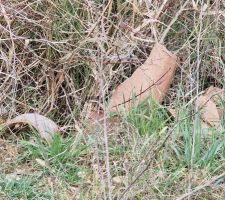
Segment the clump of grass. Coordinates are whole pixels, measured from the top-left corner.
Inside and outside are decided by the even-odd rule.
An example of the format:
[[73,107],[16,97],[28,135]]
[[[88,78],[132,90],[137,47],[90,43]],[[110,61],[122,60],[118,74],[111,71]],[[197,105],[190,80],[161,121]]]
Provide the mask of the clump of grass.
[[147,98],[149,99],[147,101],[136,106],[127,114],[127,116],[126,120],[135,127],[140,135],[152,135],[160,133],[161,130],[170,122],[170,118],[167,113],[166,109],[161,106],[157,103],[151,98]]
[[[89,162],[87,158],[91,153],[87,143],[86,145],[83,137],[62,139],[59,135],[55,135],[52,143],[49,147],[39,139],[41,138],[34,138],[30,141],[23,140],[18,140],[17,146],[20,150],[20,153],[11,165],[11,173],[2,175],[0,179],[1,183],[0,194],[4,196],[4,195],[10,198],[22,198],[29,199],[34,197],[47,199],[50,198],[54,199],[61,194],[60,192],[52,188],[51,189],[50,181],[57,189],[65,190],[69,193],[70,191],[68,187],[69,185],[73,185],[77,187],[86,183],[85,178],[93,172],[88,166]],[[87,163],[84,166],[83,160]],[[48,179],[50,182],[46,182]],[[62,195],[60,198],[64,198]]]

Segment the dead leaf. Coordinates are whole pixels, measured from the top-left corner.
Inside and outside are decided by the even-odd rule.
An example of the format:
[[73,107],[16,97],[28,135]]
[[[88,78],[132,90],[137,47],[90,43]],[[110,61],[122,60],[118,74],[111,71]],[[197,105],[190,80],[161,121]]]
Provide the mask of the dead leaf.
[[54,122],[48,118],[39,114],[35,113],[27,113],[18,116],[13,119],[9,120],[5,123],[3,125],[4,127],[8,127],[15,124],[22,123],[30,125],[34,127],[40,134],[42,138],[44,138],[49,144],[52,140],[52,138],[55,133],[59,133],[60,131],[58,125]]
[[168,107],[166,109],[169,116],[174,119],[177,117],[176,110],[174,108]]
[[36,160],[36,161],[40,166],[48,168],[49,167],[48,163],[44,160],[38,158],[34,160]]
[[111,111],[117,111],[122,105],[127,109],[133,106],[132,101],[134,95],[136,99],[136,103],[139,103],[145,100],[151,94],[154,100],[158,102],[162,102],[165,96],[170,84],[172,81],[177,64],[176,63],[177,57],[169,52],[163,45],[157,43],[153,48],[150,55],[143,65],[142,65],[134,72],[132,76],[118,86],[113,93],[110,101]]

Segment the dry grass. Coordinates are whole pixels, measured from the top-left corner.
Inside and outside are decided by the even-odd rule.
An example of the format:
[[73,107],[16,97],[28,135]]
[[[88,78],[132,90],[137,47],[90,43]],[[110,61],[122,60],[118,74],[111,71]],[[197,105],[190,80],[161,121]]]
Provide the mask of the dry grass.
[[[34,167],[34,177],[22,181],[31,193],[15,192],[23,189],[17,187],[9,189],[7,180],[0,178],[0,196],[16,199],[30,199],[33,194],[38,199],[107,199],[123,198],[130,199],[173,199],[202,184],[212,177],[217,175],[224,169],[224,149],[219,142],[223,140],[223,133],[214,131],[214,135],[205,135],[198,128],[198,116],[189,114],[194,110],[193,103],[197,95],[210,85],[224,87],[224,38],[225,16],[223,0],[204,1],[152,0],[30,0],[0,0],[0,122],[24,112],[38,112],[49,117],[64,127],[63,147],[54,147],[60,151],[52,154],[52,149],[46,149],[25,135],[8,137],[6,133],[4,139],[13,143],[22,151],[21,155],[12,162],[15,168],[28,165]],[[87,126],[85,114],[91,103],[107,108],[107,101],[116,86],[131,75],[133,71],[145,61],[154,43],[160,41],[170,50],[178,55],[180,62],[174,81],[163,106],[153,106],[154,113],[145,108],[136,108],[129,114],[121,114],[123,121],[114,128],[105,126],[95,130],[84,131]],[[223,199],[223,178],[218,183],[197,194],[193,199]],[[164,106],[176,107],[180,121],[170,121],[165,113]],[[52,170],[36,167],[35,159],[49,160]],[[43,186],[38,183],[40,172],[42,184],[51,189],[44,191],[42,197],[37,195]],[[133,180],[147,167],[147,169],[125,194],[124,190],[130,187]],[[53,160],[64,151],[68,153],[65,159]],[[172,136],[161,146],[166,137],[168,131]],[[30,142],[21,147],[20,142],[26,140]],[[201,132],[202,142],[196,139]],[[74,148],[79,150],[74,158]],[[58,189],[66,191],[59,195]],[[115,184],[115,176],[118,180]]]

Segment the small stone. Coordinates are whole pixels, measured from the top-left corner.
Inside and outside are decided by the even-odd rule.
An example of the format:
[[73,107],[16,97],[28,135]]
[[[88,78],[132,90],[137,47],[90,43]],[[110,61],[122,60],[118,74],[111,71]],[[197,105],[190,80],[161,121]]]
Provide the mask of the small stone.
[[113,177],[112,180],[113,184],[117,184],[118,185],[122,183],[122,178],[124,177],[120,176],[115,176],[117,177]]

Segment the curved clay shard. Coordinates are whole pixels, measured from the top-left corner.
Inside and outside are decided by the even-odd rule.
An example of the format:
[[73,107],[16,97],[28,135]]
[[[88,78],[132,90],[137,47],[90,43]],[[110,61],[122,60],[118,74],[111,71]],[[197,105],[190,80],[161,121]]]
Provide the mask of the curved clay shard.
[[169,52],[163,45],[156,43],[153,48],[150,55],[143,65],[142,65],[134,72],[132,76],[118,86],[113,93],[110,102],[111,111],[117,111],[120,107],[124,107],[127,109],[133,106],[133,102],[132,100],[134,96],[136,101],[135,103],[139,103],[147,99],[147,97],[151,94],[153,99],[158,102],[162,102],[169,87],[174,75],[177,65],[176,60],[177,62],[177,57]]
[[14,124],[21,123],[27,124],[32,126],[40,133],[41,137],[45,139],[48,143],[52,142],[52,138],[55,133],[59,133],[60,131],[58,125],[54,122],[48,118],[39,114],[35,113],[27,113],[18,116],[13,119],[9,120],[5,123],[4,122],[3,126],[10,126]]
[[209,127],[214,127],[220,129],[221,127],[221,120],[224,113],[223,112],[223,108],[222,110],[221,106],[217,103],[222,100],[223,102],[225,99],[225,90],[223,89],[218,88],[218,87],[211,86],[205,90],[203,95],[199,96],[196,101],[196,105],[198,109],[199,111],[200,109],[200,115],[202,120],[202,124],[207,123]]
[[196,105],[198,109],[199,111],[200,109],[201,119],[202,119],[204,123],[206,123],[211,126],[214,127],[218,128],[220,125],[220,114],[219,110],[216,105],[214,101],[211,99],[207,98],[207,97],[202,95],[201,97],[200,95],[196,101]]
[[207,98],[211,98],[215,101],[219,99],[223,100],[224,102],[225,98],[225,90],[219,88],[217,87],[211,86],[207,89],[206,90],[204,96],[209,97]]

